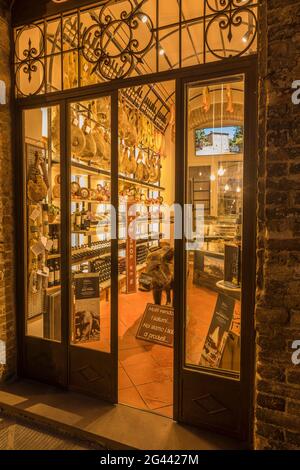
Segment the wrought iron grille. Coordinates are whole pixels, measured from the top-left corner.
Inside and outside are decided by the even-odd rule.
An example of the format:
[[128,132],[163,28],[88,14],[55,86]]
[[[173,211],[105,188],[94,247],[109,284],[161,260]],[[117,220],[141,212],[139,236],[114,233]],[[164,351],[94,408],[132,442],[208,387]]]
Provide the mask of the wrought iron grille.
[[16,97],[22,97],[79,87],[116,79],[174,69],[255,53],[257,45],[257,0],[106,0],[76,10],[20,27],[15,30],[15,57]]

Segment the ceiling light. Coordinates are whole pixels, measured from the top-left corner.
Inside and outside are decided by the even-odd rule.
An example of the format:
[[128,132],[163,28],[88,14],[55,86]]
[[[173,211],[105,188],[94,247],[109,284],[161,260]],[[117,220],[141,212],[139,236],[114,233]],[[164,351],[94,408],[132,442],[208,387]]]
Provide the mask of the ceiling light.
[[141,20],[143,23],[147,23],[148,19],[149,18],[145,15],[142,15]]
[[251,35],[253,34],[252,27],[249,27],[248,31],[245,34],[242,38],[242,42],[247,43],[248,43],[249,40]]
[[218,169],[218,175],[220,176],[224,176],[226,170],[225,169],[221,167],[221,168]]
[[162,48],[160,48],[159,53],[162,57],[165,53],[165,50]]

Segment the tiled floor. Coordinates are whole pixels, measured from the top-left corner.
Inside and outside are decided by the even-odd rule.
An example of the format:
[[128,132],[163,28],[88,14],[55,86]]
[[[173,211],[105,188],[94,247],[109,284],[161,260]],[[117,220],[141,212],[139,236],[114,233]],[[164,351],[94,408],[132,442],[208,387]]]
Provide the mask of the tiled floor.
[[173,402],[173,349],[165,346],[162,346],[136,339],[136,332],[147,304],[152,302],[152,293],[137,292],[139,293],[128,295],[122,294],[119,298],[119,402],[136,408],[148,410],[172,418],[173,412],[172,406]]
[[[160,414],[172,418],[173,392],[173,349],[168,347],[136,339],[137,330],[146,307],[147,303],[153,303],[152,293],[138,291],[134,294],[119,294],[119,403]],[[191,271],[188,282],[186,337],[186,362],[193,365],[198,364],[216,303],[217,294],[209,289],[196,287],[192,282],[192,273]],[[82,344],[82,346],[110,352],[110,303],[102,300],[100,308],[101,314],[101,341]]]

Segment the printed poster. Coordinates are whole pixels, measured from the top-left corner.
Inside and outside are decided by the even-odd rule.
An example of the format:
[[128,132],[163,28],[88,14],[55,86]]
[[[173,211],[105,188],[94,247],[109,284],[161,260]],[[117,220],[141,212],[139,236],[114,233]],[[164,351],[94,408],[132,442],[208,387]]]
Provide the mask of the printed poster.
[[98,341],[100,340],[100,298],[99,273],[90,273],[86,274],[75,274],[75,299],[74,332],[74,343],[80,343]]
[[219,367],[232,322],[235,308],[235,300],[232,298],[224,294],[219,294],[212,319],[200,358],[199,365],[206,367],[211,367],[215,368]]

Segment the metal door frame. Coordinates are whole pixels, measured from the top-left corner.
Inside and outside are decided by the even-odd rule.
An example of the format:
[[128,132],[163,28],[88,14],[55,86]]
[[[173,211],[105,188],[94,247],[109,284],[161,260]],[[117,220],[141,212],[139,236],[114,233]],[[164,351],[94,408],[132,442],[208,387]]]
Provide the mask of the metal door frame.
[[[68,176],[66,143],[68,139],[68,130],[63,116],[67,116],[67,103],[73,101],[87,100],[91,97],[99,97],[111,94],[116,108],[119,90],[135,86],[172,80],[176,80],[176,127],[175,202],[181,204],[185,201],[182,177],[185,173],[183,154],[184,156],[184,99],[183,86],[185,82],[206,80],[234,74],[246,74],[246,93],[245,100],[246,116],[245,125],[248,135],[248,150],[256,157],[256,136],[257,104],[253,100],[253,93],[257,93],[257,54],[242,57],[225,59],[221,61],[141,76],[133,77],[75,89],[18,99],[14,101],[14,113],[15,118],[14,131],[16,135],[14,150],[14,159],[16,171],[15,184],[16,216],[16,259],[20,260],[17,270],[16,282],[18,295],[16,301],[16,310],[21,313],[17,318],[18,349],[18,375],[24,376],[23,354],[26,341],[25,330],[25,268],[26,264],[24,238],[24,163],[21,157],[23,144],[22,111],[31,108],[61,105],[61,157],[65,163],[63,171],[65,178]],[[247,439],[250,439],[253,416],[254,354],[254,323],[253,318],[255,286],[255,265],[256,221],[255,215],[256,203],[256,188],[254,184],[256,169],[256,158],[249,165],[252,192],[246,205],[249,209],[249,219],[244,221],[245,248],[248,245],[248,253],[253,255],[253,262],[248,268],[248,281],[244,282],[243,301],[249,306],[247,315],[243,315],[243,328],[248,328],[247,347],[243,347],[241,366],[241,371],[247,366],[248,372],[243,375],[243,383],[246,391],[248,407]],[[183,335],[183,314],[185,306],[184,274],[183,267],[185,265],[183,244],[183,240],[175,240],[175,262],[174,299],[175,321],[174,360],[174,420],[182,421],[181,407],[182,393],[182,373],[184,348]],[[62,344],[65,348],[63,358],[68,365],[69,319],[68,305],[69,299],[67,293],[62,298]],[[114,155],[118,155],[118,122],[117,114],[113,113],[112,118],[113,122],[112,151]],[[118,173],[118,162],[116,158],[112,164],[112,183],[117,189]],[[62,254],[66,265],[62,272],[62,282],[69,283],[66,267],[68,262],[67,245]],[[65,187],[62,207],[66,215],[68,208],[67,189]],[[111,346],[116,348],[118,341],[117,327],[114,331]],[[112,246],[112,255],[117,259],[117,239]],[[118,207],[116,189],[111,201]],[[118,300],[114,299],[114,309],[117,316]],[[117,292],[117,278],[112,281]],[[68,387],[68,378],[61,386]],[[69,230],[66,221],[65,234]]]

